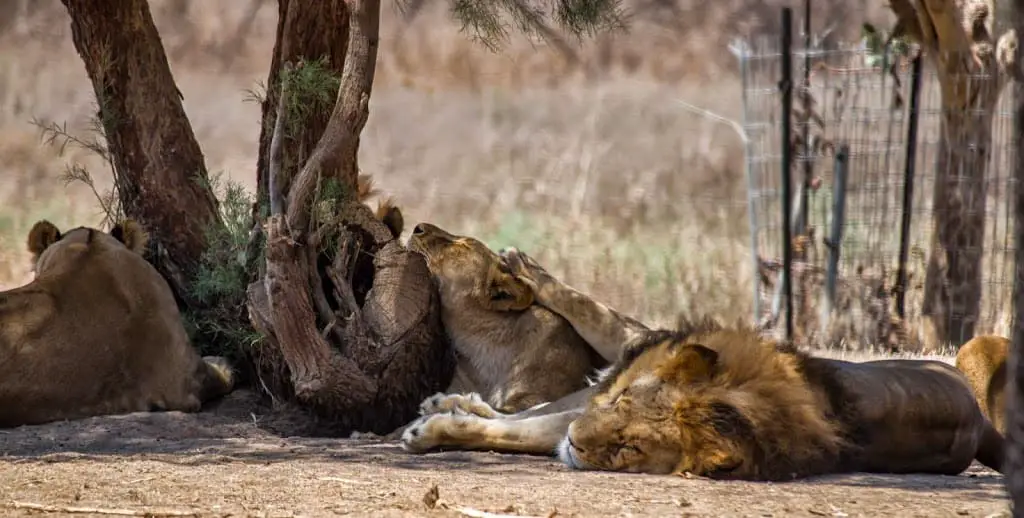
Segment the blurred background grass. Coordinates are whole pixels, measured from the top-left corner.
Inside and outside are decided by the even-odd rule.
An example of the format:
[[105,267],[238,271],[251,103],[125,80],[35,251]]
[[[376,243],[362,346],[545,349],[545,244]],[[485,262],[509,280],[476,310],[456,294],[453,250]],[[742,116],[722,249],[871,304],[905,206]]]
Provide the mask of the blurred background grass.
[[[630,31],[552,46],[516,36],[497,54],[460,33],[441,2],[426,2],[410,19],[385,2],[377,78],[360,154],[361,168],[402,205],[408,226],[428,220],[456,233],[475,235],[496,248],[515,244],[567,282],[650,324],[672,324],[680,313],[705,312],[729,319],[750,318],[752,272],[749,252],[742,146],[730,128],[679,108],[678,99],[736,120],[742,115],[737,63],[726,47],[732,38],[764,35],[776,27],[781,1],[627,0],[632,17]],[[93,170],[99,184],[110,184],[101,160],[73,147],[61,156],[57,148],[43,144],[33,118],[65,123],[75,133],[86,134],[95,111],[93,91],[71,42],[68,16],[57,0],[0,0],[0,275],[0,288],[27,282],[30,269],[23,239],[32,223],[44,217],[62,227],[98,223],[103,219],[94,195],[83,185],[64,186],[59,179],[66,164],[79,163]],[[150,0],[151,8],[209,168],[253,189],[260,106],[247,100],[246,92],[265,80],[274,41],[277,5],[269,1]],[[855,41],[862,20],[885,24],[891,19],[883,1],[815,1],[815,20],[845,20],[832,36]]]

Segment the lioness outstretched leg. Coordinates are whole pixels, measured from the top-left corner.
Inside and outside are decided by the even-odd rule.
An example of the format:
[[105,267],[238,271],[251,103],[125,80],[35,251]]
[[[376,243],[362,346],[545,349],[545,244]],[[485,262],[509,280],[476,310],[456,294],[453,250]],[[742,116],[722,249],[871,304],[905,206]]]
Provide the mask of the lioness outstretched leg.
[[513,247],[503,249],[500,253],[516,276],[530,286],[534,293],[535,301],[565,318],[582,337],[606,360],[613,362],[619,358],[621,350],[628,344],[646,335],[650,330],[646,325],[634,319],[624,315],[569,286],[551,275],[526,254]]
[[407,451],[420,453],[439,448],[470,450],[486,450],[502,452],[553,455],[559,443],[565,435],[571,422],[580,416],[596,388],[592,386],[580,390],[552,402],[513,414],[499,414],[495,419],[463,414],[458,411],[427,414],[409,424],[402,433],[401,441],[403,448]]
[[402,448],[412,452],[423,452],[435,449],[451,448],[463,450],[483,450],[544,455],[552,455],[565,434],[571,422],[581,415],[582,410],[570,410],[552,414],[535,416],[522,419],[489,419],[476,416],[448,412],[423,416],[409,425],[402,435]]

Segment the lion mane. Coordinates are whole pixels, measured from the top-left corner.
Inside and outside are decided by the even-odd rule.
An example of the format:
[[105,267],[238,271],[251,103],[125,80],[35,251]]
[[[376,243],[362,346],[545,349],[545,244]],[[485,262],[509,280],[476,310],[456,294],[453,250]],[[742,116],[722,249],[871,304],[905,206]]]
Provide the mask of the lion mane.
[[561,460],[572,468],[651,473],[687,473],[721,479],[784,480],[822,474],[858,471],[896,473],[922,472],[960,474],[975,459],[1000,471],[1004,439],[982,415],[963,376],[948,364],[921,360],[884,360],[860,364],[814,357],[785,344],[764,338],[752,328],[725,328],[707,320],[677,331],[654,331],[624,352],[621,361],[602,379],[580,417],[571,423],[556,451]]

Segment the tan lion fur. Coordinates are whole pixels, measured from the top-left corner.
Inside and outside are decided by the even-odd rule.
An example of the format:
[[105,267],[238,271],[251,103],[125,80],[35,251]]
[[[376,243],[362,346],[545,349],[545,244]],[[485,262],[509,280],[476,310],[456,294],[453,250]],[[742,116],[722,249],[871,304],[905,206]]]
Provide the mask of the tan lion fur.
[[827,473],[864,472],[958,474],[975,460],[1000,471],[1004,439],[983,416],[961,372],[941,362],[922,360],[887,360],[857,363],[814,357],[740,326],[725,327],[711,321],[682,325],[678,331],[644,331],[636,320],[628,319],[551,277],[526,255],[514,250],[504,254],[509,267],[534,290],[537,302],[566,317],[583,337],[624,339],[621,358],[604,373],[600,383],[542,408],[494,419],[471,407],[425,415],[407,427],[401,441],[407,451],[420,452],[437,448],[474,449],[554,454],[572,468],[654,473],[691,473],[707,477],[758,480],[781,480]]
[[[532,290],[512,274],[500,256],[476,239],[451,234],[434,225],[422,223],[416,226],[409,240],[409,247],[425,256],[428,266],[438,285],[442,308],[442,320],[452,342],[458,360],[455,378],[447,391],[465,393],[457,404],[471,406],[486,401],[481,407],[503,413],[516,412],[560,398],[586,386],[588,376],[607,364],[573,329],[563,318],[541,306],[534,304]],[[420,408],[423,413],[432,413],[441,410],[440,394],[426,400]],[[443,404],[456,404],[452,398]]]
[[0,293],[0,428],[93,416],[155,410],[198,411],[203,403],[229,393],[234,386],[234,375],[226,360],[219,357],[200,358],[190,344],[169,285],[142,256],[148,237],[141,225],[130,220],[119,223],[108,233],[83,226],[64,232],[46,220],[35,223],[27,239],[34,264],[35,278],[27,285]]
[[1005,392],[1007,380],[1007,363],[1010,340],[996,335],[981,335],[975,337],[959,348],[955,363],[956,367],[964,373],[969,382],[978,403],[982,411],[1000,433],[1005,433]]

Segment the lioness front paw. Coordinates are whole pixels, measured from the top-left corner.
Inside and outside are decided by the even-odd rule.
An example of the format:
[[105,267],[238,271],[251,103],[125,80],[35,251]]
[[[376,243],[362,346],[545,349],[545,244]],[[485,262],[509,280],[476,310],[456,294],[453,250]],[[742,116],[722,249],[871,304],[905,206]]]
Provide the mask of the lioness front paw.
[[401,437],[401,446],[405,451],[417,453],[427,452],[442,445],[442,440],[445,435],[444,431],[450,424],[454,416],[449,413],[437,413],[420,417],[408,425]]
[[420,415],[429,415],[448,412],[462,413],[487,418],[497,418],[502,416],[483,400],[478,393],[458,394],[445,394],[439,392],[423,401],[420,406]]
[[525,253],[514,247],[506,247],[499,252],[499,256],[503,259],[514,275],[536,291],[539,285],[543,283],[550,275],[533,259]]

